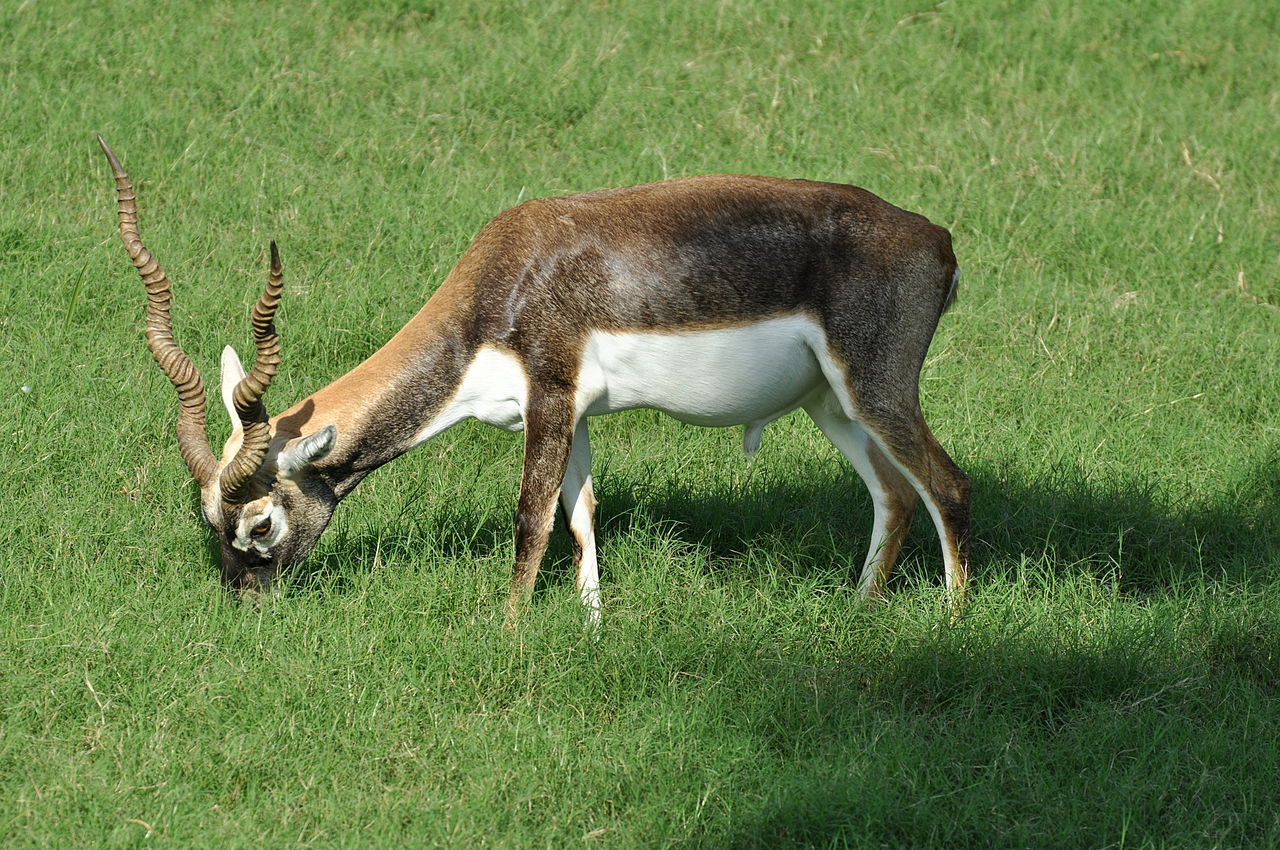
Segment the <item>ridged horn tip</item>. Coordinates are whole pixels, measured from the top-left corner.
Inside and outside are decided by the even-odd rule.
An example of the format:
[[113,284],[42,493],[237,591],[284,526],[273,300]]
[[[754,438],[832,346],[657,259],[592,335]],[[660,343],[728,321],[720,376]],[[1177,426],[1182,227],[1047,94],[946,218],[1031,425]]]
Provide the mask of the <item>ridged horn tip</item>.
[[112,168],[115,175],[122,177],[125,173],[120,162],[107,143],[101,134],[95,134],[98,141]]
[[270,240],[270,252],[271,272],[278,274],[281,272],[281,262],[279,252],[275,240]]

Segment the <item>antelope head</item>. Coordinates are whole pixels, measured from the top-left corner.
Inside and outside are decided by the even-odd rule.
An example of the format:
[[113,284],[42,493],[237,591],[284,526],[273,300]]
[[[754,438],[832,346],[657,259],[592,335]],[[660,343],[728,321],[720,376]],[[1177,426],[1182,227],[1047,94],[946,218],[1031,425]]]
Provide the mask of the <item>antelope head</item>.
[[176,389],[179,400],[177,430],[180,453],[200,489],[202,514],[219,540],[222,577],[232,587],[247,590],[267,589],[283,567],[302,559],[310,551],[330,519],[339,498],[314,466],[331,453],[338,433],[332,424],[305,435],[292,433],[268,418],[263,398],[280,364],[280,343],[273,319],[284,289],[280,258],[274,240],[270,246],[270,270],[266,287],[252,310],[252,323],[256,355],[247,374],[233,348],[225,348],[221,360],[222,398],[233,426],[220,460],[214,455],[207,434],[205,388],[198,369],[173,339],[171,316],[171,284],[166,273],[139,239],[136,198],[130,179],[102,137],[97,136],[117,183],[119,228],[122,239],[147,291],[146,342],[155,360]]

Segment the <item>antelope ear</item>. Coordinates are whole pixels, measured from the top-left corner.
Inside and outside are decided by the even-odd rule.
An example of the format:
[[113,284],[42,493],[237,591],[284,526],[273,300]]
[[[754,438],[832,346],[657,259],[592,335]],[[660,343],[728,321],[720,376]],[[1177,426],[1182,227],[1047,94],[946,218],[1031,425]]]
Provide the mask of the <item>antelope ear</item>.
[[244,377],[246,373],[241,361],[233,347],[229,345],[224,348],[221,358],[221,379],[220,393],[234,432],[241,429],[242,425],[233,405],[233,393],[235,388]]
[[332,450],[336,442],[337,432],[335,425],[331,424],[310,435],[293,441],[280,451],[277,460],[277,466],[280,472],[287,477],[291,477],[327,456]]

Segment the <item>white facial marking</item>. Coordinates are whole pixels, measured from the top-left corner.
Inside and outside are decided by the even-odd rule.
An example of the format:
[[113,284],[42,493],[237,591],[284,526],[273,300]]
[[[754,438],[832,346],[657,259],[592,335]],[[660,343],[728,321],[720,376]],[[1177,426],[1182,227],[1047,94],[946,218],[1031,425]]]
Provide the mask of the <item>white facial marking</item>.
[[[287,533],[288,527],[283,507],[272,502],[269,497],[264,497],[248,504],[239,516],[236,536],[232,543],[235,548],[246,552],[252,549],[264,554],[281,541]],[[256,535],[252,531],[264,523],[269,523],[269,528],[264,534]]]

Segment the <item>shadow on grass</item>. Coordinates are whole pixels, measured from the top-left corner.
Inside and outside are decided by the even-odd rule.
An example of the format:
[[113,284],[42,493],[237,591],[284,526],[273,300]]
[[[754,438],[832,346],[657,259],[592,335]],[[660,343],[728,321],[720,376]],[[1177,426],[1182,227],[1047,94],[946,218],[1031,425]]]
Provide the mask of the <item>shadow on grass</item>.
[[[970,466],[973,490],[972,562],[975,582],[999,576],[1010,580],[1027,563],[1040,575],[1088,574],[1115,580],[1125,593],[1157,593],[1188,581],[1215,580],[1268,584],[1276,579],[1280,566],[1280,463],[1271,463],[1231,489],[1232,497],[1208,504],[1160,492],[1155,481],[1117,481],[1094,484],[1065,469],[1033,482],[1001,468]],[[754,560],[802,573],[844,570],[853,585],[868,544],[872,510],[864,488],[851,470],[833,474],[831,466],[816,466],[786,479],[756,479],[731,491],[694,491],[672,484],[641,491],[616,489],[608,479],[598,483],[598,533],[606,552],[610,542],[644,526],[703,552],[715,570],[738,571],[754,569],[742,555],[759,549],[774,557]],[[383,526],[346,531],[327,540],[320,554],[295,573],[309,580],[343,571],[372,569],[380,562],[432,550],[445,558],[486,558],[511,545],[514,517],[480,513],[464,502],[447,502],[421,511],[403,509]],[[941,558],[929,515],[920,508],[891,584],[941,582]],[[573,568],[561,513],[538,585],[572,578]]]
[[[1233,488],[1233,498],[1207,504],[1161,494],[1156,481],[1088,483],[1072,469],[1032,482],[1004,470],[979,466],[970,469],[973,486],[972,560],[975,580],[1012,571],[1028,561],[1055,574],[1086,573],[1114,578],[1124,592],[1154,592],[1193,579],[1271,583],[1280,571],[1280,463],[1271,463]],[[627,492],[607,492],[602,499],[601,535],[624,533],[639,519],[667,527],[685,543],[703,548],[714,562],[739,570],[741,554],[759,546],[784,547],[792,568],[827,570],[832,563],[847,563],[850,583],[855,581],[868,545],[872,512],[864,487],[852,472],[834,478],[827,470],[815,470],[813,475],[764,482],[730,495],[694,493],[675,488],[647,492],[641,499]],[[929,515],[919,508],[899,563],[909,581],[941,582],[941,555]]]
[[[723,808],[689,843],[723,847],[882,846],[1246,846],[1265,841],[1277,827],[1273,778],[1280,770],[1275,700],[1280,698],[1280,629],[1274,612],[1252,612],[1243,598],[1216,607],[1144,618],[1140,605],[1112,621],[1093,616],[1060,620],[1044,609],[1002,623],[992,611],[954,627],[909,623],[886,629],[878,622],[835,654],[775,647],[770,636],[738,641],[685,626],[664,635],[622,633],[626,656],[656,642],[664,669],[653,681],[706,683],[709,727],[731,727],[750,742],[743,769],[717,781]],[[1068,470],[1034,482],[980,464],[973,468],[975,580],[1036,562],[1045,578],[1082,573],[1113,578],[1125,592],[1144,597],[1205,579],[1274,586],[1280,527],[1280,484],[1267,468],[1211,505],[1173,498],[1150,481],[1091,484]],[[847,568],[851,584],[870,528],[870,505],[855,475],[816,464],[785,479],[757,480],[724,493],[660,485],[637,493],[601,480],[600,535],[606,540],[656,532],[700,551],[715,570],[816,572]],[[511,549],[511,517],[481,514],[465,502],[442,502],[419,514],[342,532],[315,561],[330,593],[382,560],[420,557],[424,546],[446,558],[489,559]],[[941,569],[933,532],[922,512],[908,543],[905,581],[938,583]],[[557,531],[543,576],[550,582],[572,581],[564,531]],[[660,703],[667,691],[637,693],[623,686],[615,692]],[[742,558],[757,548],[782,558]],[[699,706],[698,691],[681,706]]]
[[951,630],[856,665],[812,659],[815,665],[757,672],[737,713],[756,739],[764,786],[734,789],[736,800],[756,799],[713,844],[731,847],[960,847],[1266,846],[1278,825],[1273,778],[1280,766],[1276,749],[1256,745],[1280,734],[1276,713],[1267,709],[1277,697],[1276,617],[1262,618],[1235,634],[1225,610],[1179,629],[1176,618],[1079,632],[1077,646],[1038,630],[1015,635],[988,628]]

